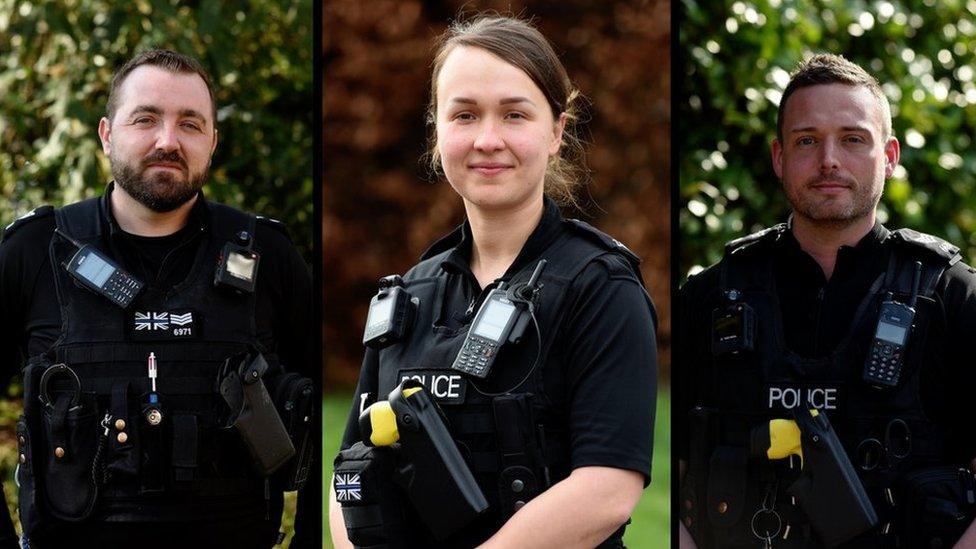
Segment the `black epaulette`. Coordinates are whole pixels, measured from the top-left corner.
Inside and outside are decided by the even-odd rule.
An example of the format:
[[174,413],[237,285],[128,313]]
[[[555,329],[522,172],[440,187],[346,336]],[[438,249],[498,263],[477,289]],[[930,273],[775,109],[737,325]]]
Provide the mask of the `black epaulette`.
[[50,205],[42,205],[25,214],[11,223],[4,229],[2,237],[0,237],[0,242],[6,239],[18,229],[24,225],[34,220],[42,218],[53,214],[54,211],[54,207]]
[[586,223],[577,219],[570,218],[565,220],[572,227],[576,229],[585,236],[609,251],[614,251],[619,253],[626,257],[634,266],[635,270],[642,260],[639,257],[622,243],[616,239]]
[[961,260],[960,248],[940,238],[924,233],[919,232],[911,229],[903,228],[894,231],[890,233],[890,237],[896,242],[908,245],[915,249],[921,249],[942,259],[950,266]]
[[728,242],[725,246],[725,254],[728,255],[740,252],[756,244],[763,242],[774,242],[780,238],[788,229],[787,224],[782,223],[757,232]]
[[463,238],[463,226],[459,226],[452,232],[433,243],[421,256],[421,261],[426,260],[458,246]]
[[258,223],[275,229],[286,237],[291,243],[291,237],[284,223],[276,219],[258,215],[255,216]]

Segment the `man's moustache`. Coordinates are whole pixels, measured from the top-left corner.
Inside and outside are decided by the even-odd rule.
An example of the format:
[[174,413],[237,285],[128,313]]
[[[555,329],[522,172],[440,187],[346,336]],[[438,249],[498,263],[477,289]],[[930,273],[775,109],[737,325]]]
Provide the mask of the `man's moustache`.
[[182,169],[187,169],[187,165],[186,162],[178,152],[174,151],[170,152],[156,151],[143,159],[141,163],[143,168],[144,168],[153,163],[162,162],[178,163]]

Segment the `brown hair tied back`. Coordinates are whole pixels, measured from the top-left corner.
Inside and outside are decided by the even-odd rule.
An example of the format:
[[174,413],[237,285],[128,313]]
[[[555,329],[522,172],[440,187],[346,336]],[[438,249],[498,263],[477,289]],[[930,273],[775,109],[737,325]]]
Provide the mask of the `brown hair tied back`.
[[579,207],[575,194],[576,188],[583,184],[587,175],[583,143],[576,131],[582,95],[572,85],[565,69],[551,45],[543,35],[528,22],[517,18],[494,15],[480,15],[466,21],[455,21],[440,38],[433,63],[430,99],[427,110],[426,122],[430,130],[427,155],[431,170],[438,174],[441,168],[440,157],[437,148],[436,122],[437,118],[437,81],[445,60],[454,48],[461,46],[478,47],[525,72],[545,96],[555,121],[564,113],[567,118],[559,153],[549,158],[544,184],[544,192],[560,205]]

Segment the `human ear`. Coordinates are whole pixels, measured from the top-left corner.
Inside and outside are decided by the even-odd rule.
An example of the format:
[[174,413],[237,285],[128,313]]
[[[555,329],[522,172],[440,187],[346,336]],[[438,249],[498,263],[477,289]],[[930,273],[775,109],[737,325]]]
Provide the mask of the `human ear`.
[[99,122],[98,129],[98,133],[104,154],[109,155],[111,154],[111,122],[106,117],[102,117]]
[[562,136],[569,116],[565,113],[562,113],[553,125],[553,131],[552,140],[550,144],[549,153],[551,157],[558,154],[562,141]]

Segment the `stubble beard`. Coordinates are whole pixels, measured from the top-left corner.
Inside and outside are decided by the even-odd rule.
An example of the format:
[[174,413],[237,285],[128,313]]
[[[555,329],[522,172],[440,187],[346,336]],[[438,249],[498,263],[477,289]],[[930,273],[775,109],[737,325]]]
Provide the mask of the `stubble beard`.
[[[160,151],[155,152],[140,160],[137,166],[114,155],[109,155],[111,170],[116,183],[138,202],[153,211],[159,213],[167,213],[175,210],[196,196],[209,176],[209,159],[206,167],[198,174],[189,173],[185,160],[176,152],[167,153]],[[179,177],[168,171],[158,171],[151,175],[146,175],[148,164],[159,161],[180,163],[185,177]]]
[[[805,218],[815,225],[834,228],[841,228],[849,226],[873,213],[879,203],[884,184],[883,180],[877,184],[868,187],[849,178],[831,174],[826,176],[822,175],[804,182],[799,188],[784,181],[783,185],[788,199],[795,215]],[[812,186],[828,180],[843,182],[849,186],[848,197],[843,194],[831,197],[817,197]]]

